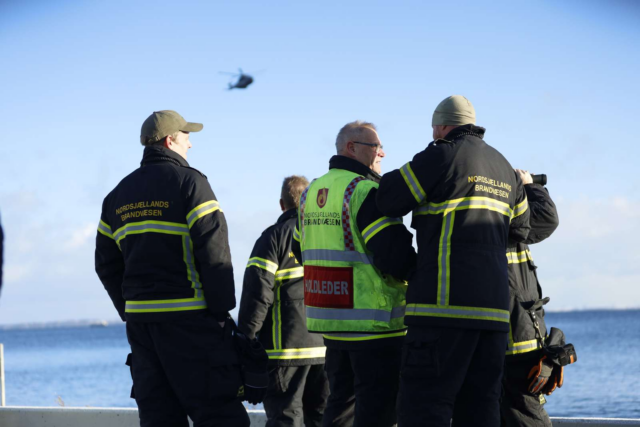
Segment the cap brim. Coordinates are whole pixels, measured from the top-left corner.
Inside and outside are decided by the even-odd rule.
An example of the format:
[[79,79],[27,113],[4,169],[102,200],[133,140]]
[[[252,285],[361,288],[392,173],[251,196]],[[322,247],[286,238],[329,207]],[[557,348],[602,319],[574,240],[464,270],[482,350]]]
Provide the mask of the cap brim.
[[203,124],[199,123],[197,123],[187,122],[185,126],[183,128],[179,129],[184,132],[198,132],[202,130],[203,128]]

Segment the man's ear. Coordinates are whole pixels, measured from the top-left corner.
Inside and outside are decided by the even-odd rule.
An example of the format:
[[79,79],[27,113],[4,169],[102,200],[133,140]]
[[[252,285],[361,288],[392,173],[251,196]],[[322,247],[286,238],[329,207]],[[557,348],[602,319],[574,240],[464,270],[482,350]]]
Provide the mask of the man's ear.
[[171,138],[171,136],[167,136],[164,138],[163,147],[164,147],[168,149],[171,149],[171,145],[173,142]]
[[279,200],[279,201],[282,212],[286,211],[285,210],[285,208],[284,203],[282,199]]

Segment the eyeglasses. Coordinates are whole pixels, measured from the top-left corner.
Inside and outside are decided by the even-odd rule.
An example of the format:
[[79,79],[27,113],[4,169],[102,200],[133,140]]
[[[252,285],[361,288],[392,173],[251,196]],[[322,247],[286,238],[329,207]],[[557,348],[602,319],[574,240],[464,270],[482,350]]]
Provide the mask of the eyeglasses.
[[354,141],[350,141],[357,144],[359,144],[369,146],[376,148],[376,149],[377,154],[380,150],[383,150],[383,145],[381,144],[369,143]]

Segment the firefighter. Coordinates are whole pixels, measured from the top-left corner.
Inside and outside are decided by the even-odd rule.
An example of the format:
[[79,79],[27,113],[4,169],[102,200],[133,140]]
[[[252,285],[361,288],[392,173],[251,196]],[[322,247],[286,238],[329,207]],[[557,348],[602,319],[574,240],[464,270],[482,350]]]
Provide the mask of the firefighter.
[[[542,304],[535,304],[543,299],[542,290],[537,278],[536,266],[531,255],[528,245],[543,241],[555,231],[559,223],[556,207],[546,188],[538,184],[534,184],[531,176],[528,171],[516,169],[523,182],[529,204],[531,229],[525,242],[509,241],[507,252],[509,271],[510,307],[511,312],[509,339],[506,354],[503,381],[504,392],[501,402],[502,427],[552,427],[551,421],[543,406],[546,400],[542,392],[547,392],[548,374],[541,377],[528,377],[533,367],[538,364],[543,355],[540,338],[546,337],[546,329]],[[528,311],[535,306],[539,307],[534,311],[538,324],[542,337],[538,337],[533,321]],[[534,387],[538,382],[540,390],[535,391]]]
[[336,142],[337,154],[330,159],[328,173],[313,181],[302,194],[293,244],[294,255],[304,263],[304,294],[308,331],[323,334],[327,349],[325,367],[330,382],[330,394],[323,421],[323,426],[393,426],[396,422],[395,402],[397,395],[402,341],[406,332],[403,322],[405,303],[406,281],[415,268],[416,255],[412,245],[412,237],[400,219],[385,216],[376,208],[375,199],[381,170],[380,163],[385,154],[374,124],[355,120],[340,129]]
[[499,402],[504,356],[509,328],[509,299],[506,251],[509,236],[515,241],[523,241],[529,232],[528,207],[522,182],[505,158],[482,140],[486,129],[475,125],[475,111],[471,103],[461,95],[445,98],[436,108],[432,122],[434,141],[402,167],[387,174],[382,178],[377,196],[378,207],[385,216],[398,217],[413,211],[412,226],[417,231],[418,269],[409,282],[405,320],[408,330],[404,344],[398,404],[399,426],[449,426],[452,418],[455,426],[498,426],[500,422]]
[[268,418],[267,427],[289,426],[306,427],[320,427],[329,391],[328,381],[324,369],[325,349],[322,336],[307,332],[304,302],[303,269],[294,256],[291,249],[292,236],[297,219],[297,209],[300,196],[309,183],[303,176],[291,176],[284,179],[281,193],[280,206],[283,213],[275,224],[265,230],[256,242],[245,271],[238,325],[241,331],[251,338],[257,335],[269,355],[270,362],[269,387],[263,404]]
[[123,179],[104,199],[96,242],[95,265],[96,271],[126,327],[132,353],[128,359],[133,379],[132,395],[138,404],[141,426],[188,426],[187,415],[196,426],[249,426],[249,419],[241,401],[243,385],[238,359],[227,313],[235,307],[234,281],[225,218],[206,177],[187,163],[187,150],[191,148],[190,133],[201,131],[203,124],[187,122],[175,111],[165,110],[152,113],[142,124],[140,141],[145,147],[140,167]]

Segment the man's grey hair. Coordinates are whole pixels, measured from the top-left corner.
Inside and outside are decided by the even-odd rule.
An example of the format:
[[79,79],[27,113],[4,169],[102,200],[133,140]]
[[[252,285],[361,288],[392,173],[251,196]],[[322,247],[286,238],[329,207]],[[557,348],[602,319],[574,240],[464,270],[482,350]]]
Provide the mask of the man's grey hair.
[[[154,140],[148,137],[142,136],[140,138],[141,145],[146,146],[163,145],[166,138],[167,137],[163,137],[158,140]],[[176,132],[172,134],[166,136],[172,136],[170,137],[175,141],[180,131]]]
[[337,153],[339,154],[346,150],[346,146],[349,141],[357,141],[362,135],[365,129],[369,129],[377,131],[376,126],[372,123],[367,122],[358,120],[345,124],[339,132],[336,139],[336,145]]
[[281,198],[286,209],[298,208],[302,192],[306,189],[310,182],[303,176],[292,175],[284,179],[281,192]]

